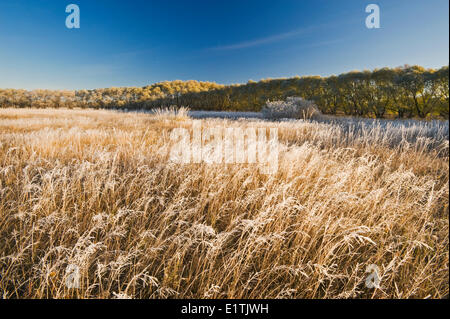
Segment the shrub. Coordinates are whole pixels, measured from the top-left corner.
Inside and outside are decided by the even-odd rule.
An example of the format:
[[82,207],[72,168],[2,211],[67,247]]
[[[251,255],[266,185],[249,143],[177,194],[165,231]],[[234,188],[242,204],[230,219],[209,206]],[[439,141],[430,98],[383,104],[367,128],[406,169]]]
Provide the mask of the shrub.
[[190,109],[186,107],[182,107],[170,106],[172,107],[164,108],[156,108],[151,111],[151,114],[154,114],[156,118],[161,119],[181,120],[185,120],[189,118],[188,112],[189,114]]
[[276,119],[286,118],[301,119],[312,119],[320,117],[321,113],[316,105],[312,101],[306,100],[300,97],[289,97],[284,101],[279,101],[267,102],[265,106],[262,109],[262,113],[265,118]]

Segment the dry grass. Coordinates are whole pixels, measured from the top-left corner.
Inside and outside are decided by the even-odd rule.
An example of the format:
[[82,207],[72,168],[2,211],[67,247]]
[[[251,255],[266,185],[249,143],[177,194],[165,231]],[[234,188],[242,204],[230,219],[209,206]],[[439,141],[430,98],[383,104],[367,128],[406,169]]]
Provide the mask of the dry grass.
[[[138,114],[88,110],[31,110],[1,109],[0,114],[0,294],[6,298],[112,298],[117,297],[158,298],[440,298],[449,293],[448,124],[379,125],[351,127],[337,123],[232,121],[228,120],[204,120],[203,125],[278,127],[281,146],[279,169],[276,175],[262,175],[256,167],[249,165],[209,166],[205,164],[180,165],[166,162],[170,146],[169,129],[181,126],[189,128],[193,121],[185,116]],[[81,272],[81,289],[70,289],[65,286],[66,268],[70,264],[79,265]],[[381,270],[381,289],[365,288],[366,266],[376,264]]]

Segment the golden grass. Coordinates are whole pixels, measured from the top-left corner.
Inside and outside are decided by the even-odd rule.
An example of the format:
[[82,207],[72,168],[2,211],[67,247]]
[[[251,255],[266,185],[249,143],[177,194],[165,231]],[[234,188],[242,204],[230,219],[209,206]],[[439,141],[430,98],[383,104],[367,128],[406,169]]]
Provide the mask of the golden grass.
[[[385,125],[346,130],[337,124],[303,122],[266,122],[219,120],[203,120],[203,126],[237,126],[278,127],[280,144],[279,169],[275,175],[264,175],[253,165],[183,165],[167,162],[171,129],[180,126],[190,128],[193,122],[186,115],[142,114],[94,110],[36,110],[0,109],[0,292],[3,298],[107,298],[119,297],[152,298],[440,298],[449,293],[448,130],[437,129],[428,137],[426,123],[407,129]],[[365,288],[366,268],[370,263],[379,266],[382,276],[380,289]],[[66,288],[66,268],[70,263],[80,267],[80,289]]]

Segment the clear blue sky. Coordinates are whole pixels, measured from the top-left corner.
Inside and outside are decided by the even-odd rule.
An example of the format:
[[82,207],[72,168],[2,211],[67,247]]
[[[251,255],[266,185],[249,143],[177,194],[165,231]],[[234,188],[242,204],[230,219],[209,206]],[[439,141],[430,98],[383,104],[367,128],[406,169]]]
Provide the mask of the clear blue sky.
[[[0,0],[0,88],[23,88],[76,89],[118,86],[141,86],[165,80],[190,79],[223,83],[243,83],[264,78],[289,77],[297,75],[330,75],[357,69],[372,69],[377,67],[415,64],[436,68],[449,64],[449,0],[390,0],[376,1],[348,0],[344,1],[330,0],[205,0],[165,1],[59,0]],[[365,6],[371,3],[379,4],[381,11],[381,29],[367,29],[365,25]],[[78,4],[81,11],[81,29],[67,29],[65,7],[72,3]]]

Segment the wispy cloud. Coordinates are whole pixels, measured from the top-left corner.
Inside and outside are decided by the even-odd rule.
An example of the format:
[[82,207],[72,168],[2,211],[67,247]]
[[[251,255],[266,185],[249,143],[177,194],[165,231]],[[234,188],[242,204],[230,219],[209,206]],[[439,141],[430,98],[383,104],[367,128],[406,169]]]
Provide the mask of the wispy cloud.
[[269,36],[262,38],[226,45],[209,48],[209,50],[218,51],[222,51],[242,49],[249,48],[276,42],[295,37],[301,35],[307,34],[318,28],[318,26],[313,27],[309,27],[295,30],[288,32],[278,34]]
[[303,47],[307,48],[312,48],[317,47],[326,46],[334,44],[343,42],[346,39],[342,38],[338,38],[340,39],[335,39],[326,41],[322,41],[308,44]]

